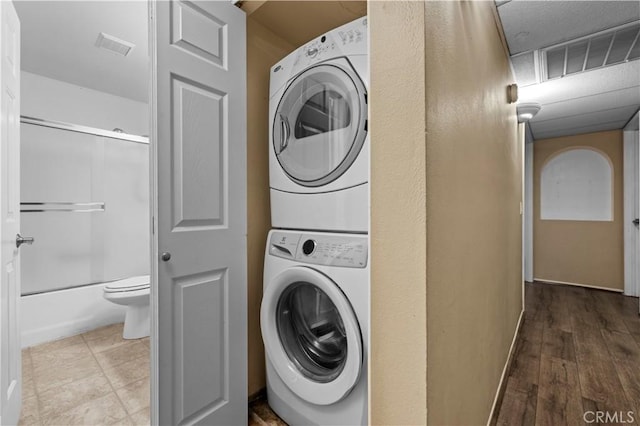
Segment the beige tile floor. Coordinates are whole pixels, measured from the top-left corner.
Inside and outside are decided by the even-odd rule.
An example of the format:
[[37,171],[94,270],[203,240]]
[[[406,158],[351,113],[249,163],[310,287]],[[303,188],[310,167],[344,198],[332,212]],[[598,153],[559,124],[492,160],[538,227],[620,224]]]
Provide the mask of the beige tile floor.
[[149,339],[129,340],[122,339],[122,324],[114,324],[85,333],[23,350],[23,406],[19,425],[93,425],[149,425],[150,386],[149,381]]

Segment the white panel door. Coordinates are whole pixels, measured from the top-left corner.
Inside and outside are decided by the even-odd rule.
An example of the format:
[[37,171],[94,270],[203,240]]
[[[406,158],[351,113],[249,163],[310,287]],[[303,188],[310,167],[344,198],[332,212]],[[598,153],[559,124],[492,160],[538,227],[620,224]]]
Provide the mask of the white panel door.
[[154,326],[157,358],[153,360],[156,383],[157,418],[152,419],[154,424],[171,425],[203,424],[210,425],[247,425],[246,240],[246,69],[245,14],[229,1],[151,1],[152,109],[152,159],[156,226],[152,246],[153,301],[157,308]]
[[0,173],[1,199],[0,225],[1,243],[0,254],[1,260],[0,275],[0,425],[16,425],[20,416],[21,400],[21,347],[19,338],[20,262],[19,250],[15,241],[20,230],[20,141],[19,127],[20,105],[20,24],[13,5],[10,1],[0,1],[1,24],[0,29],[0,53],[1,57],[0,78],[1,93],[0,114]]

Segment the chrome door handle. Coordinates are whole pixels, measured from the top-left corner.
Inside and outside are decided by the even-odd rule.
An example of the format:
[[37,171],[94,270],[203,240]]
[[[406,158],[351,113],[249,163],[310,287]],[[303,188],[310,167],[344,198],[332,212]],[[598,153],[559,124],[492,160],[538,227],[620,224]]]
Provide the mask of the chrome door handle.
[[279,119],[280,117],[281,128],[280,149],[280,153],[286,149],[288,145],[289,135],[289,130],[290,130],[288,121],[286,117],[281,114],[280,113]]
[[171,258],[171,253],[167,252],[163,252],[161,256],[161,259],[166,262],[170,260]]
[[17,234],[16,237],[16,247],[19,248],[22,244],[26,244],[30,245],[33,244],[34,240],[34,238],[32,237],[23,237],[19,234]]

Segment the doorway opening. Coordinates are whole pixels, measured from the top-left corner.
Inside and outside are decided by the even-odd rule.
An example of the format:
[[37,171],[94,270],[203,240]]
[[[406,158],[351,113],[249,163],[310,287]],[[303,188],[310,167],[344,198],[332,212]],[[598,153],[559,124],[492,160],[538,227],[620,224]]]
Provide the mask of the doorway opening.
[[22,236],[34,237],[33,245],[21,248],[21,293],[20,302],[22,353],[22,421],[57,424],[108,424],[119,421],[149,425],[150,340],[149,336],[150,264],[149,104],[149,64],[146,2],[122,2],[115,7],[107,2],[43,2],[15,1],[15,8],[21,23],[21,108],[20,215]]

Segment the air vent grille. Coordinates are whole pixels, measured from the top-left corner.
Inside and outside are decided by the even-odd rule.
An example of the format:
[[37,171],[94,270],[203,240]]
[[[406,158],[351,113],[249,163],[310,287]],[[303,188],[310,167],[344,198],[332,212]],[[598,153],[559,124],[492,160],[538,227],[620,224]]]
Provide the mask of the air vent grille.
[[635,23],[626,25],[591,36],[548,48],[541,51],[543,61],[546,80],[558,78],[571,74],[582,72],[633,60],[640,58],[640,23]]
[[97,47],[102,48],[106,50],[123,56],[127,56],[132,50],[135,46],[134,44],[105,33],[101,32],[99,34],[95,44]]

